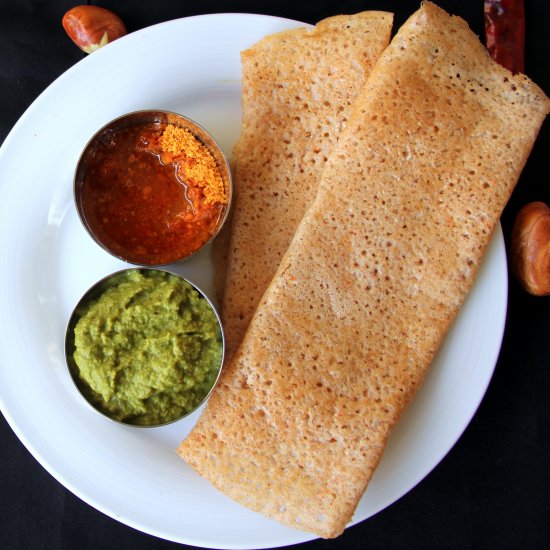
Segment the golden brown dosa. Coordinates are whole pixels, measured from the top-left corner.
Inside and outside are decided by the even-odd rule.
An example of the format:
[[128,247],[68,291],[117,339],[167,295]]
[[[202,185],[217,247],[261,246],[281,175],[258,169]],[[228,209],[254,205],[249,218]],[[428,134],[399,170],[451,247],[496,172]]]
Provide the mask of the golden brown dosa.
[[[226,339],[226,356],[230,357],[239,344],[257,305],[275,272],[300,220],[316,194],[319,178],[331,148],[350,114],[350,105],[363,85],[373,65],[389,42],[393,16],[384,12],[365,12],[354,15],[335,16],[322,21],[312,29],[298,28],[268,36],[241,54],[243,82],[242,102],[243,112],[241,134],[233,150],[234,194],[223,305],[221,309]],[[221,241],[216,244],[216,255],[220,258]]]
[[284,523],[328,538],[338,535],[348,523],[382,455],[391,430],[416,391],[475,278],[476,271],[502,211],[518,179],[550,104],[545,94],[524,75],[515,76],[492,61],[465,22],[426,2],[402,27],[374,69],[326,165],[317,197],[305,216],[255,314],[234,360],[198,423],[177,452],[215,486],[240,503]]

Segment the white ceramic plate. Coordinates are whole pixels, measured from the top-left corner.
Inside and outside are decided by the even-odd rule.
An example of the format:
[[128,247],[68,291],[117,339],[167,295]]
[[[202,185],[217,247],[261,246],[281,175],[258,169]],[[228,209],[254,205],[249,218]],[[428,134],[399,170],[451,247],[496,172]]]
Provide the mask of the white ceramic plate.
[[[298,25],[292,21],[263,16],[222,14],[171,21],[131,34],[82,60],[56,81],[34,102],[10,133],[0,152],[0,403],[3,414],[26,447],[53,476],[83,500],[117,520],[148,533],[174,541],[211,548],[268,548],[311,540],[313,535],[284,527],[235,504],[214,489],[181,460],[174,450],[196,421],[197,415],[164,428],[143,429],[120,426],[97,415],[84,403],[70,381],[63,357],[64,329],[73,307],[88,286],[125,265],[107,255],[89,238],[79,223],[72,201],[72,175],[79,153],[91,135],[106,122],[128,111],[147,108],[175,110],[194,119],[215,135],[228,155],[238,134],[240,119],[240,51],[267,34]],[[355,515],[354,522],[364,520],[395,501],[418,483],[441,459],[461,435],[481,401],[492,374],[500,347],[506,314],[507,278],[504,244],[499,227],[474,288],[422,388],[393,435],[383,459]],[[209,293],[211,289],[210,254],[202,253],[178,269]]]

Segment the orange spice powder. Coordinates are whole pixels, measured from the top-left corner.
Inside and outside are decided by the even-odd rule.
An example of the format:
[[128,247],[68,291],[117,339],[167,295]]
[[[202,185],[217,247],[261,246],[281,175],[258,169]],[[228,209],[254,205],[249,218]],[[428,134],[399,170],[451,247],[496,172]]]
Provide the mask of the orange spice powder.
[[168,123],[160,138],[159,143],[162,153],[170,156],[171,161],[178,164],[178,175],[191,185],[201,189],[204,195],[204,206],[218,203],[227,205],[228,199],[224,183],[215,159],[206,146],[197,139],[189,130]]

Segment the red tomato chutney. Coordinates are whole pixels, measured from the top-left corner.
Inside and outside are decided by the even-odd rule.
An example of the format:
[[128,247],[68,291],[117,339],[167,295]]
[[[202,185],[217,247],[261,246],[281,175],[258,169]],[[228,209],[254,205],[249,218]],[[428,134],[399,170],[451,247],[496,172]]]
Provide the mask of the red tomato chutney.
[[95,238],[114,255],[131,263],[146,265],[162,265],[182,259],[196,251],[211,238],[226,211],[228,200],[225,185],[213,156],[203,144],[186,129],[163,123],[150,123],[139,126],[126,127],[103,135],[88,160],[87,168],[82,182],[81,205],[86,224]]

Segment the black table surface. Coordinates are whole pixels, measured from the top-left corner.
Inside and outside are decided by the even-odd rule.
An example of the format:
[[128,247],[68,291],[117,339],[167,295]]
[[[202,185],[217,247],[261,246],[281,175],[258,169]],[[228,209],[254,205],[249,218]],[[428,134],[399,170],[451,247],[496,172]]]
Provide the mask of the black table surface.
[[[510,274],[507,319],[503,343],[492,381],[480,406],[461,438],[427,477],[394,504],[364,522],[350,528],[337,540],[316,540],[295,546],[300,549],[321,550],[353,548],[404,549],[444,548],[449,549],[550,549],[550,297],[530,297]],[[0,414],[0,548],[8,550],[71,549],[90,550],[119,549],[166,549],[184,546],[139,532],[110,518],[81,501],[47,473],[14,434],[5,419]],[[29,105],[51,82],[86,55],[74,46],[62,29],[61,18],[75,3],[60,0],[0,1],[0,144]],[[419,6],[419,0],[310,1],[220,0],[159,0],[138,2],[121,0],[96,3],[120,14],[131,32],[160,22],[193,15],[220,12],[245,12],[281,16],[311,23],[333,14],[357,12],[367,8],[394,11],[396,27]],[[547,120],[501,220],[507,248],[514,217],[522,205],[536,199],[550,204],[549,162],[550,128]],[[526,73],[550,94],[550,4],[545,0],[526,0]],[[483,38],[483,0],[442,0],[438,3],[450,12],[465,18],[476,33]]]

